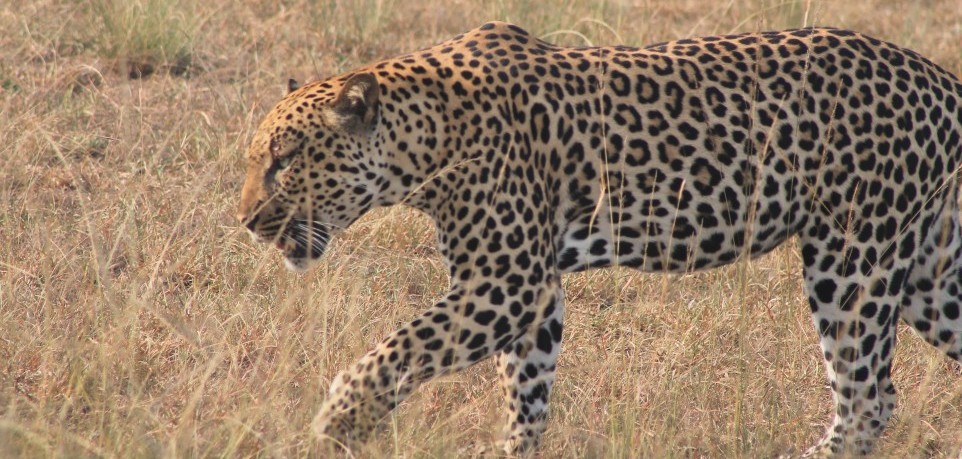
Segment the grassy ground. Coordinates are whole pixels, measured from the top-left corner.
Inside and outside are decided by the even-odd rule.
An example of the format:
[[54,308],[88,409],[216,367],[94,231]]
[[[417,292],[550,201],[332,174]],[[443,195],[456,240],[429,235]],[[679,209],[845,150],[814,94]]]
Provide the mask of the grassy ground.
[[[858,29],[917,50],[962,75],[962,11],[955,0],[794,1],[790,0],[583,1],[579,2],[427,0],[302,0],[250,2],[163,0],[90,0],[74,2],[11,0],[0,9],[0,145],[0,457],[293,457],[317,454],[308,427],[332,376],[384,335],[439,297],[446,285],[445,271],[433,247],[433,231],[425,218],[403,208],[374,212],[336,242],[319,268],[302,277],[283,271],[276,253],[251,243],[232,218],[242,178],[242,154],[258,120],[280,96],[288,76],[303,80],[334,74],[371,60],[426,46],[491,19],[509,20],[558,42],[642,44],[696,35],[820,24]],[[566,335],[544,457],[765,457],[809,446],[829,421],[830,397],[800,284],[798,254],[788,245],[757,262],[689,276],[644,275],[625,270],[598,271],[565,278],[568,303]],[[427,385],[399,409],[361,456],[442,457],[468,445],[492,443],[500,421],[492,365],[487,363]],[[902,329],[895,378],[903,400],[881,446],[892,457],[956,456],[962,443],[962,378],[957,367]]]

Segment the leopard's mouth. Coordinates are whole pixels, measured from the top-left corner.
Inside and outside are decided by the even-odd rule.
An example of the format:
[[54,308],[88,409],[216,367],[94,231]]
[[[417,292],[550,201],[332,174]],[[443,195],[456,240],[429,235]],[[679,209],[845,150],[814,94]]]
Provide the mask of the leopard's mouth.
[[317,222],[310,222],[304,219],[295,218],[289,220],[286,224],[278,225],[274,229],[273,234],[251,232],[255,242],[271,244],[282,253],[286,267],[293,271],[303,272],[323,256],[331,237],[330,233],[324,225]]
[[316,222],[312,222],[302,219],[292,219],[277,240],[277,244],[283,254],[286,267],[291,270],[300,272],[305,270],[322,257],[325,252],[330,239],[330,234],[324,226]]

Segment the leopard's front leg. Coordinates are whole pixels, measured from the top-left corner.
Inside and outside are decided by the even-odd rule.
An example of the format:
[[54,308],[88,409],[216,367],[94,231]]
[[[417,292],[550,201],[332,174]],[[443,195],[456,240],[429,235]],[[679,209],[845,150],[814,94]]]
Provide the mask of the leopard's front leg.
[[554,304],[557,288],[548,286],[548,281],[532,285],[523,280],[515,286],[505,280],[472,279],[454,287],[444,298],[415,320],[403,326],[383,340],[375,349],[365,355],[348,370],[335,377],[329,395],[314,422],[315,433],[349,448],[366,439],[375,425],[403,400],[420,384],[431,378],[465,368],[502,350],[525,335],[533,323],[540,322],[538,304]]
[[549,396],[554,382],[557,358],[560,352],[563,326],[564,295],[560,282],[556,282],[555,295],[545,296],[545,303],[539,306],[539,322],[526,333],[497,354],[496,361],[505,403],[506,423],[502,445],[504,452],[511,456],[523,456],[537,449],[547,421]]

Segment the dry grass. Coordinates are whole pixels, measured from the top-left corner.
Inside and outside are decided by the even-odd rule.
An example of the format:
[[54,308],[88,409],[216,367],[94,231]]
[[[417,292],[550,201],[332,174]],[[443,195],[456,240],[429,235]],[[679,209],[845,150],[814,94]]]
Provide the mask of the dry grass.
[[[424,218],[405,209],[379,211],[365,218],[334,245],[320,268],[302,277],[283,271],[275,253],[251,244],[232,218],[242,177],[241,158],[256,122],[281,94],[286,79],[330,75],[370,60],[422,47],[491,19],[508,19],[559,42],[641,44],[695,35],[820,23],[857,29],[914,48],[958,74],[962,72],[962,11],[955,0],[794,1],[772,0],[583,1],[546,5],[540,1],[333,0],[269,2],[102,0],[71,2],[13,0],[0,10],[0,162],[0,457],[290,457],[317,453],[307,427],[333,375],[388,332],[439,297],[446,286],[445,271],[433,247],[432,229]],[[567,277],[567,332],[544,457],[764,457],[811,444],[829,420],[830,398],[800,283],[798,255],[786,246],[758,262],[690,276],[656,276],[615,269]],[[470,444],[491,442],[500,420],[492,366],[488,363],[427,385],[398,410],[362,456],[442,457]],[[881,448],[893,457],[955,455],[962,444],[962,381],[958,368],[903,329],[895,376],[903,398]]]

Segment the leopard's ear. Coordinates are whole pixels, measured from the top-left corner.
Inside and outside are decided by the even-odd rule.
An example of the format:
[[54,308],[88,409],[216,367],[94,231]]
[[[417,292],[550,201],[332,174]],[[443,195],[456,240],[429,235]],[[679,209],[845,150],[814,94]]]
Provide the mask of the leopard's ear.
[[295,79],[291,78],[290,77],[287,84],[288,94],[296,90],[300,87],[300,83],[298,83]]
[[377,115],[378,103],[379,85],[376,78],[371,73],[359,73],[350,77],[345,83],[332,105],[333,110],[341,127],[350,132],[359,133],[369,132],[374,126]]

